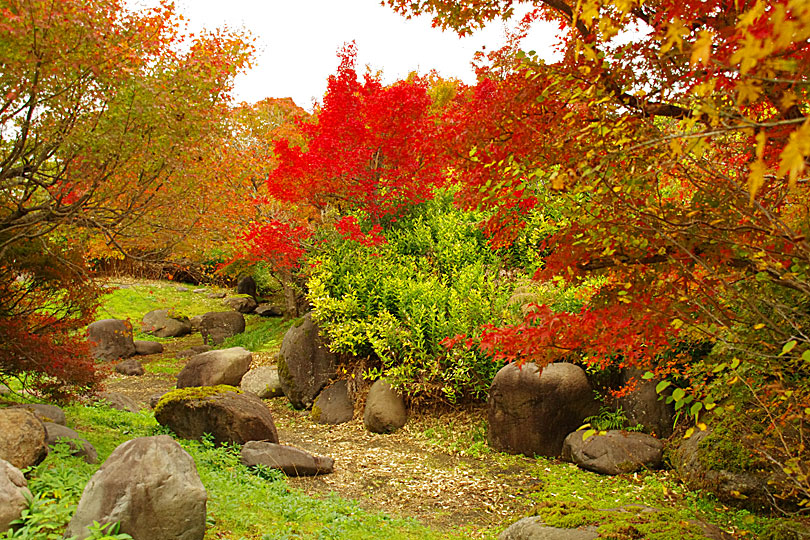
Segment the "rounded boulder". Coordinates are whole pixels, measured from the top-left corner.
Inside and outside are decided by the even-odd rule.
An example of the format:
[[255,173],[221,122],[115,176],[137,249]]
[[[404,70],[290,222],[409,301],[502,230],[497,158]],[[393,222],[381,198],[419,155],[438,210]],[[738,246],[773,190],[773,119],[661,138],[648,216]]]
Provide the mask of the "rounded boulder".
[[91,323],[88,327],[88,340],[93,358],[101,360],[114,360],[133,356],[136,352],[131,325],[126,321],[115,319],[106,319]]
[[239,386],[244,375],[248,372],[252,358],[252,353],[241,347],[234,347],[229,349],[215,350],[206,352],[193,356],[177,376],[177,388],[225,385],[234,386]]
[[320,337],[318,327],[312,319],[311,314],[307,314],[298,325],[291,327],[284,336],[278,359],[278,372],[283,391],[293,406],[298,409],[310,408],[315,398],[336,374],[336,357],[326,346]]
[[404,400],[401,395],[386,382],[382,380],[377,380],[372,384],[367,397],[364,412],[364,424],[367,430],[374,433],[391,433],[403,427],[407,421],[407,412]]
[[0,458],[21,469],[38,464],[47,456],[48,450],[46,442],[46,430],[42,423],[33,412],[20,408],[0,409]]

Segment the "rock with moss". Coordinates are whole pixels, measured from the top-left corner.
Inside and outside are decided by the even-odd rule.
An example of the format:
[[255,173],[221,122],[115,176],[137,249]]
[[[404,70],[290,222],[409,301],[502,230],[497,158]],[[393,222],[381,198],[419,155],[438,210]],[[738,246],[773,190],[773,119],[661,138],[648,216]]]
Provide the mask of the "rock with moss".
[[344,380],[340,380],[330,385],[323,390],[314,401],[310,416],[316,423],[336,425],[351,421],[353,417],[354,407],[349,390],[348,381]]
[[598,527],[588,526],[570,529],[547,526],[540,517],[528,517],[520,520],[511,525],[499,535],[498,540],[593,540],[599,538]]
[[298,409],[311,408],[316,397],[336,374],[336,357],[327,347],[319,335],[319,330],[309,313],[298,324],[290,328],[284,336],[278,359],[278,372],[283,391],[293,406]]
[[679,445],[670,452],[670,461],[683,482],[691,489],[712,493],[724,503],[750,509],[759,510],[770,506],[767,490],[770,473],[759,468],[756,458],[740,444],[739,440],[723,427],[716,431],[708,430],[698,432],[687,439],[678,439]]
[[278,437],[272,414],[266,405],[254,395],[243,393],[239,389],[225,385],[207,387],[190,387],[172,391],[163,396],[155,408],[155,417],[160,424],[169,428],[181,438],[199,440],[208,432],[217,444],[230,443],[243,444],[248,441],[257,440],[278,443]]
[[0,535],[8,530],[12,521],[19,519],[24,511],[29,507],[29,500],[33,497],[27,486],[27,482],[21,471],[17,467],[6,461],[0,458]]
[[201,481],[193,459],[177,442],[167,435],[144,437],[129,440],[117,447],[87,484],[66,532],[66,537],[76,536],[80,540],[90,537],[89,527],[95,522],[120,524],[120,531],[136,539],[161,540],[203,540],[205,534],[207,493]]
[[177,388],[224,385],[239,386],[244,375],[248,372],[252,359],[252,353],[241,347],[231,347],[233,348],[205,352],[192,357],[177,376]]
[[142,331],[155,336],[165,338],[182,336],[191,333],[191,324],[188,317],[173,310],[161,309],[152,311],[143,316],[142,322]]
[[611,475],[625,474],[644,469],[655,469],[661,467],[663,456],[663,442],[645,433],[611,430],[605,432],[593,434],[585,438],[583,431],[576,431],[572,433],[565,439],[562,451],[562,459],[574,463],[584,469],[602,474]]

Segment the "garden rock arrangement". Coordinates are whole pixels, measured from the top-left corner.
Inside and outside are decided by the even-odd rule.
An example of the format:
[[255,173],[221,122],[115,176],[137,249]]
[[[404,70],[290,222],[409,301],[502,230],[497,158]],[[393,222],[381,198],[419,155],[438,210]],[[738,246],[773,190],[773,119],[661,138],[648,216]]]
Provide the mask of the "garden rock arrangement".
[[386,382],[382,380],[377,380],[372,385],[368,394],[364,411],[364,426],[373,433],[391,433],[403,427],[407,421],[407,411],[403,397]]
[[262,399],[266,399],[270,398],[284,396],[279,378],[277,368],[274,366],[263,365],[250,370],[243,376],[239,387],[245,392],[251,393]]
[[258,304],[253,298],[242,296],[235,297],[231,297],[223,299],[223,304],[240,313],[252,313],[256,308]]
[[67,444],[72,450],[71,454],[75,456],[82,457],[86,463],[93,464],[98,463],[98,455],[94,446],[75,431],[63,425],[56,424],[51,422],[44,422],[44,426],[46,430],[46,441],[50,450],[53,446],[60,442]]
[[48,450],[46,442],[46,430],[42,423],[33,412],[20,408],[0,409],[0,458],[21,469],[38,464],[47,456]]
[[607,475],[615,475],[634,472],[644,468],[653,469],[661,466],[663,455],[663,446],[662,442],[647,434],[641,433],[612,430],[604,433],[597,433],[583,439],[584,431],[575,431],[566,437],[562,451],[562,459],[572,462],[584,469]]
[[23,511],[29,507],[28,500],[33,496],[27,487],[27,481],[20,470],[4,459],[0,459],[0,534],[8,530],[11,522],[19,519]]
[[293,447],[261,441],[249,441],[243,447],[240,455],[242,464],[250,467],[258,465],[262,465],[280,470],[288,476],[313,476],[332,473],[334,469],[334,460],[330,457],[312,455],[302,450]]
[[129,534],[136,539],[161,540],[202,540],[205,534],[207,493],[199,477],[193,459],[168,435],[132,439],[122,444],[114,451],[88,483],[66,532],[67,537],[75,535],[81,540],[89,536],[88,527],[95,521],[102,523],[120,522],[120,532]]
[[265,404],[258,398],[250,394],[244,394],[235,388],[227,386],[197,387],[176,390],[168,393],[161,399],[155,409],[155,417],[159,423],[168,427],[179,437],[187,439],[201,439],[205,433],[210,433],[217,444],[230,443],[243,444],[254,439],[278,443],[278,437],[272,414]]
[[173,310],[161,309],[148,312],[142,319],[142,331],[161,338],[178,337],[191,333],[191,324],[187,316],[176,314]]
[[177,377],[177,388],[225,385],[239,386],[244,375],[248,372],[252,358],[252,353],[241,347],[235,347],[227,349],[208,351],[192,357]]
[[244,332],[246,326],[244,316],[240,313],[236,311],[230,311],[228,312],[210,312],[200,316],[199,321],[197,325],[205,343],[216,345],[221,344],[224,340],[228,338]]
[[114,319],[106,319],[91,323],[88,327],[88,339],[93,357],[100,360],[116,360],[120,358],[127,358],[136,354],[131,325],[122,320]]
[[488,403],[489,442],[494,449],[511,453],[517,453],[529,456],[538,455],[557,457],[561,454],[564,439],[583,424],[585,418],[596,413],[599,407],[584,371],[580,367],[567,363],[553,363],[545,367],[541,373],[534,363],[526,363],[521,366],[510,364],[503,367],[496,375],[491,385]]
[[318,396],[314,402],[310,416],[316,423],[336,425],[351,421],[354,413],[354,405],[349,390],[348,381],[344,380],[340,380],[326,387]]
[[599,537],[597,528],[592,526],[573,529],[569,529],[550,527],[544,524],[540,518],[536,517],[528,517],[522,519],[508,527],[504,532],[499,535],[498,540],[593,540]]
[[278,371],[283,391],[294,407],[298,409],[311,408],[315,398],[336,374],[336,357],[325,345],[319,335],[318,327],[314,322],[310,313],[305,316],[300,324],[289,329],[283,339],[278,361]]

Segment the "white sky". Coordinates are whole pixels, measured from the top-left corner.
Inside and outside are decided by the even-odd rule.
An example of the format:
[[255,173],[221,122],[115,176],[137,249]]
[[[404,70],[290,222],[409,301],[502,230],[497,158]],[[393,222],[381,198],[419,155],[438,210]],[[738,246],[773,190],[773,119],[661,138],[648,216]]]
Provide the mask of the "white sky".
[[[472,36],[460,40],[455,33],[432,29],[429,17],[408,20],[374,0],[176,0],[178,11],[188,18],[190,31],[216,27],[247,28],[257,39],[257,58],[251,71],[236,80],[234,93],[237,101],[255,102],[266,97],[292,97],[299,106],[310,110],[314,100],[320,101],[325,90],[327,77],[336,71],[338,64],[337,51],[346,42],[355,40],[358,48],[358,72],[367,64],[374,70],[382,70],[386,83],[405,77],[411,71],[426,73],[435,68],[443,77],[456,77],[467,83],[474,83],[474,73],[470,65],[474,52],[486,46],[487,50],[497,49],[504,43],[504,28],[502,23],[496,22]],[[537,22],[524,43],[524,50],[534,49],[544,57],[550,58],[550,49],[555,40],[555,26]],[[132,7],[155,5],[154,0],[129,0]]]

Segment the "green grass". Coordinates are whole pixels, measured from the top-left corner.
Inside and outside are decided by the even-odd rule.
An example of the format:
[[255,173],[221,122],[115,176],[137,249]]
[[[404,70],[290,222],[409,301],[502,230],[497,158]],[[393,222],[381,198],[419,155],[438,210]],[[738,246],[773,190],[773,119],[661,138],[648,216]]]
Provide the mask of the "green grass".
[[246,319],[247,326],[245,332],[227,339],[220,345],[215,348],[242,347],[253,352],[271,351],[279,348],[284,335],[291,326],[295,324],[299,319],[284,321],[279,318],[264,318],[250,314]]

